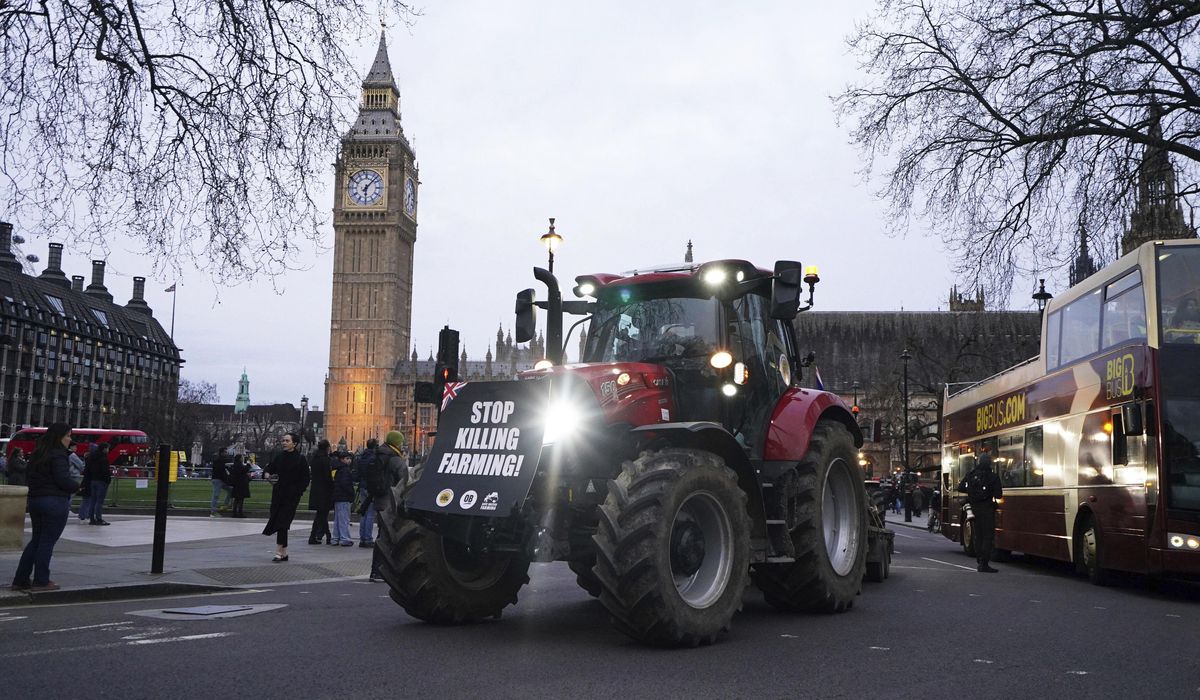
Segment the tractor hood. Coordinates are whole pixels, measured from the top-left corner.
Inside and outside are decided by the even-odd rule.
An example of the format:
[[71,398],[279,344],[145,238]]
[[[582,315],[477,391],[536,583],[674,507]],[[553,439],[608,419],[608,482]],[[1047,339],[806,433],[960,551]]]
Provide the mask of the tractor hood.
[[587,385],[598,402],[605,422],[611,424],[624,423],[634,427],[673,420],[675,412],[671,390],[670,372],[662,365],[640,362],[621,362],[617,363],[590,363],[572,364],[522,372],[518,377],[523,380],[547,378],[557,384],[569,383]]

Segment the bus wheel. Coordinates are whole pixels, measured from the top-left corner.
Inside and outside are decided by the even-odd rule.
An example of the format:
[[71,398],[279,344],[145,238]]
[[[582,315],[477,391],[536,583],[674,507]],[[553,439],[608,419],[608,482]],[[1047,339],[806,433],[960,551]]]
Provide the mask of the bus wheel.
[[1087,577],[1092,584],[1103,586],[1109,582],[1109,576],[1108,571],[1100,566],[1100,560],[1101,540],[1098,527],[1093,517],[1086,515],[1076,530],[1076,569]]
[[962,525],[960,529],[961,543],[964,553],[971,558],[976,556],[973,540],[974,540],[973,533],[974,526],[973,521],[965,519],[965,513],[962,520]]

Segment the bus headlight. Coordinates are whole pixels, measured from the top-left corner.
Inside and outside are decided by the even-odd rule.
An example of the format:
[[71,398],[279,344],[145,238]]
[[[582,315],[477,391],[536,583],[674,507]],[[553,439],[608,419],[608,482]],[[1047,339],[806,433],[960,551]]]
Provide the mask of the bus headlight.
[[1174,549],[1196,551],[1200,550],[1200,536],[1196,535],[1179,533],[1168,533],[1168,541],[1170,548]]

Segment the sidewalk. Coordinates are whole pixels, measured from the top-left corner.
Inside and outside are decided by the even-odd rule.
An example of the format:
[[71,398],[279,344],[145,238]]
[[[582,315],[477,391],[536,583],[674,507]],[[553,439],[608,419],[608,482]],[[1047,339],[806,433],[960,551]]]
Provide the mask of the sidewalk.
[[[85,524],[72,514],[51,560],[51,579],[63,587],[57,591],[34,594],[8,591],[21,554],[20,550],[0,552],[0,606],[73,602],[161,595],[301,581],[368,576],[372,549],[307,544],[311,520],[296,520],[289,532],[289,562],[272,563],[275,538],[261,535],[266,518],[237,519],[183,516],[172,513],[167,520],[163,574],[151,574],[154,516],[104,514],[113,525],[102,528]],[[26,517],[24,541],[30,537],[30,522]],[[357,536],[357,524],[351,530]]]
[[929,514],[929,510],[923,510],[920,516],[914,515],[911,522],[905,522],[903,512],[898,514],[888,511],[885,515],[885,527],[889,529],[893,529],[897,527],[903,527],[922,530],[927,530]]

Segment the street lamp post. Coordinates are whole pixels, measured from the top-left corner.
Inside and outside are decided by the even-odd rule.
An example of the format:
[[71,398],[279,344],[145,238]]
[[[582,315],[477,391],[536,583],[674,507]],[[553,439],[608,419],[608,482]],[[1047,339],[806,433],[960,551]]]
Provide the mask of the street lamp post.
[[909,486],[909,490],[904,492],[905,516],[905,522],[912,522],[912,498],[911,485],[907,482],[911,481],[911,469],[909,459],[909,412],[908,363],[912,356],[907,346],[901,353],[900,358],[903,362],[903,462],[904,466],[903,475],[904,483]]
[[1038,291],[1033,294],[1032,297],[1038,304],[1039,314],[1043,314],[1048,301],[1054,296],[1046,291],[1044,284],[1044,278],[1039,278],[1039,286]]
[[548,232],[539,238],[548,251],[548,271],[553,275],[554,265],[554,255],[557,248],[563,240],[562,236],[556,233],[555,228],[555,217],[549,218],[549,228]]

